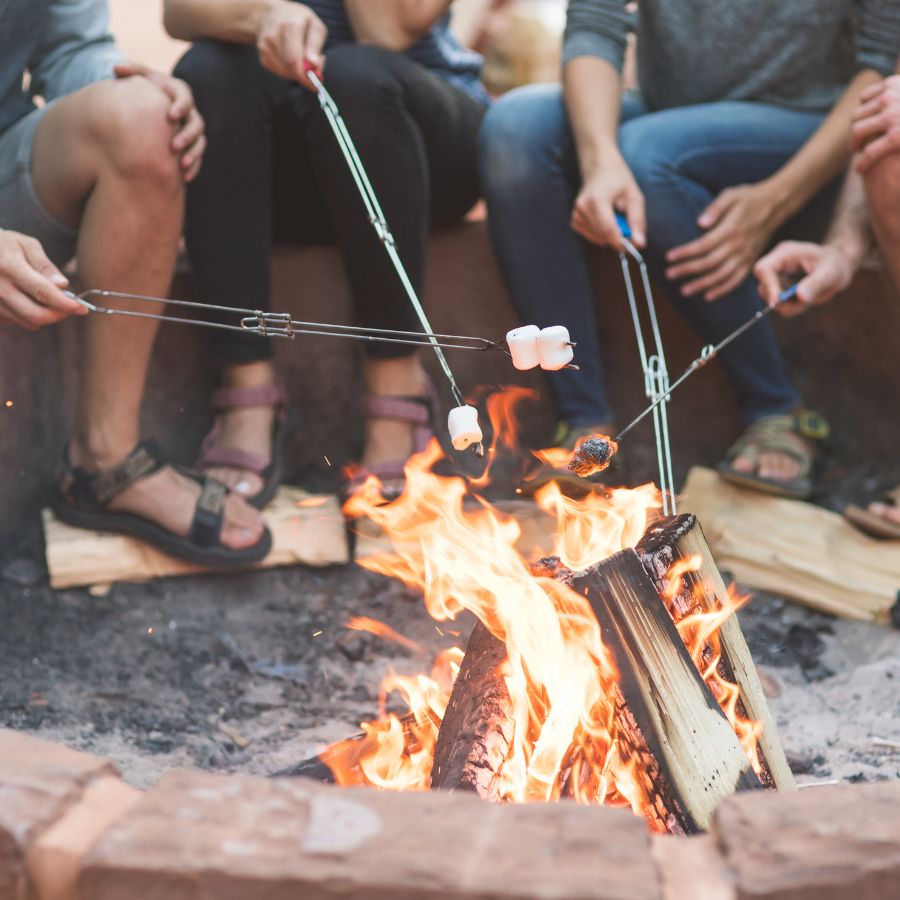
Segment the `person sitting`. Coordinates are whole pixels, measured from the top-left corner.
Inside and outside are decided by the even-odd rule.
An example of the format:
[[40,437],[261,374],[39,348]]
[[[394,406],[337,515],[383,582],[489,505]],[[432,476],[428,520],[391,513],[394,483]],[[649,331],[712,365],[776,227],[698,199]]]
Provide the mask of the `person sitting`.
[[[784,316],[794,316],[827,301],[848,287],[855,273],[871,248],[873,232],[887,271],[896,289],[900,293],[900,76],[895,75],[865,91],[854,117],[853,148],[857,154],[856,163],[848,174],[829,231],[823,244],[787,241],[781,243],[757,263],[755,271],[763,298],[771,304],[778,296],[784,279],[803,273],[797,287],[797,301],[777,307]],[[845,512],[848,520],[875,537],[900,539],[900,490],[899,486],[887,493],[884,500],[873,503],[866,509],[851,505]]]
[[[0,27],[0,319],[31,330],[88,312],[66,289],[68,281],[58,267],[77,256],[79,280],[92,287],[161,297],[170,287],[181,235],[184,187],[199,171],[205,144],[203,122],[184,83],[124,60],[109,34],[106,0],[6,0]],[[61,519],[79,526],[133,534],[174,555],[205,565],[247,564],[264,558],[272,541],[258,514],[238,496],[227,496],[223,485],[167,466],[151,442],[140,443],[139,410],[156,327],[153,321],[92,315],[84,324],[84,364],[72,434],[54,506]]]
[[[302,245],[336,241],[341,251],[360,325],[416,332],[422,328],[377,236],[304,70],[306,62],[324,69],[324,82],[340,109],[379,199],[415,291],[423,288],[429,227],[458,222],[479,198],[475,141],[488,100],[479,80],[481,57],[462,48],[447,30],[451,0],[318,0],[303,4],[285,0],[165,0],[165,23],[172,36],[195,42],[175,70],[190,85],[207,125],[211,143],[202,172],[189,191],[186,233],[188,252],[204,298],[214,304],[268,309],[270,289],[269,260],[275,239]],[[273,495],[280,474],[286,400],[275,374],[270,343],[224,332],[214,338],[214,351],[222,371],[223,388],[212,400],[218,417],[198,463],[260,507]],[[423,448],[432,431],[432,390],[414,347],[373,343],[366,345],[366,434],[360,474],[375,474],[398,489],[407,457]]]
[[[507,95],[490,110],[481,132],[481,169],[493,241],[510,293],[524,320],[542,325],[562,322],[577,341],[580,371],[561,373],[552,383],[562,427],[560,437],[567,447],[588,432],[615,433],[597,336],[585,243],[622,249],[615,213],[625,213],[634,239],[678,310],[708,343],[716,343],[761,308],[751,268],[775,234],[840,174],[850,156],[846,136],[860,93],[894,70],[900,41],[900,4],[869,0],[757,0],[753,3],[641,0],[637,14],[638,92],[620,96],[620,76],[631,19],[623,0],[570,0],[564,46],[563,85],[528,86]],[[828,430],[821,418],[803,409],[770,325],[762,322],[721,354],[747,428],[720,466],[725,477],[787,496],[806,497],[811,491],[816,442]]]

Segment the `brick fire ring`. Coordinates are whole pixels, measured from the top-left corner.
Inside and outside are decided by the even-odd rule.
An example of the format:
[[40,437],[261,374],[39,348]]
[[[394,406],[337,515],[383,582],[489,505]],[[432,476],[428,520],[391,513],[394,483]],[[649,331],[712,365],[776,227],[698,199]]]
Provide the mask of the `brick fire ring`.
[[900,889],[900,782],[822,787],[781,793],[759,792],[731,797],[718,808],[710,834],[689,838],[649,837],[643,821],[627,810],[573,804],[492,805],[460,793],[394,793],[332,787],[301,779],[272,779],[175,771],[144,793],[126,785],[110,762],[9,730],[0,730],[0,900],[324,900],[328,898],[365,898],[371,900],[456,900],[460,898],[591,898],[615,900],[899,900]]

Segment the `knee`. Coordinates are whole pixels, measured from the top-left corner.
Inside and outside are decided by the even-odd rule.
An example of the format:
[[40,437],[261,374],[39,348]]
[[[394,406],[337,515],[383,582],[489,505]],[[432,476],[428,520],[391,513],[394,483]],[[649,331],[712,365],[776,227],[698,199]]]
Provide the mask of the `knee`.
[[325,74],[328,90],[342,110],[368,110],[375,116],[387,104],[402,102],[403,93],[394,69],[399,54],[381,47],[348,43],[339,45],[329,50],[326,57]]
[[894,229],[900,228],[900,152],[893,152],[882,158],[865,173],[864,180],[870,208],[874,219],[882,225],[893,225]]
[[256,47],[216,41],[202,40],[195,43],[175,66],[174,75],[190,85],[200,110],[206,115],[218,108],[227,110],[242,86],[245,87],[253,70],[260,69]]
[[85,125],[99,152],[119,173],[164,185],[181,187],[182,177],[178,158],[171,148],[174,129],[167,116],[171,101],[158,87],[140,76],[117,81],[102,82],[94,86]]
[[489,110],[481,126],[478,142],[478,152],[482,183],[487,194],[513,189],[523,190],[542,181],[565,156],[571,140],[568,124],[558,88],[542,85],[518,89],[506,95]]

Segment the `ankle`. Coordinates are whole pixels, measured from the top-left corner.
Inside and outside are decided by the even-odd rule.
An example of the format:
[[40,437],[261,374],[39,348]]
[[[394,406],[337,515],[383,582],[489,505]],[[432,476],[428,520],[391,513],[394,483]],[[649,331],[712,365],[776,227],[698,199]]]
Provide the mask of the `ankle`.
[[266,386],[276,383],[276,374],[274,364],[268,361],[260,361],[246,364],[226,366],[222,371],[222,382],[225,387],[253,387]]
[[393,359],[370,359],[366,366],[367,389],[371,394],[391,396],[422,396],[427,392],[429,381],[418,355]]
[[127,457],[139,442],[139,436],[135,434],[110,435],[97,431],[92,431],[85,434],[75,434],[70,441],[68,450],[70,463],[75,467],[84,469],[90,472],[99,472],[112,468]]

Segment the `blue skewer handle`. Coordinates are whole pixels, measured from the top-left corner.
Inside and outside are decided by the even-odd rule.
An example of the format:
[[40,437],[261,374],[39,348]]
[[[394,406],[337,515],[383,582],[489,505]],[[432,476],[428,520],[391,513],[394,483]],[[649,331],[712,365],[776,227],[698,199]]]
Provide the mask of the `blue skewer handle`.
[[616,221],[621,234],[625,238],[630,240],[632,237],[632,232],[627,218],[625,214],[617,210],[615,213]]
[[775,305],[779,305],[783,303],[787,302],[796,298],[799,284],[799,282],[784,290],[780,295]]

